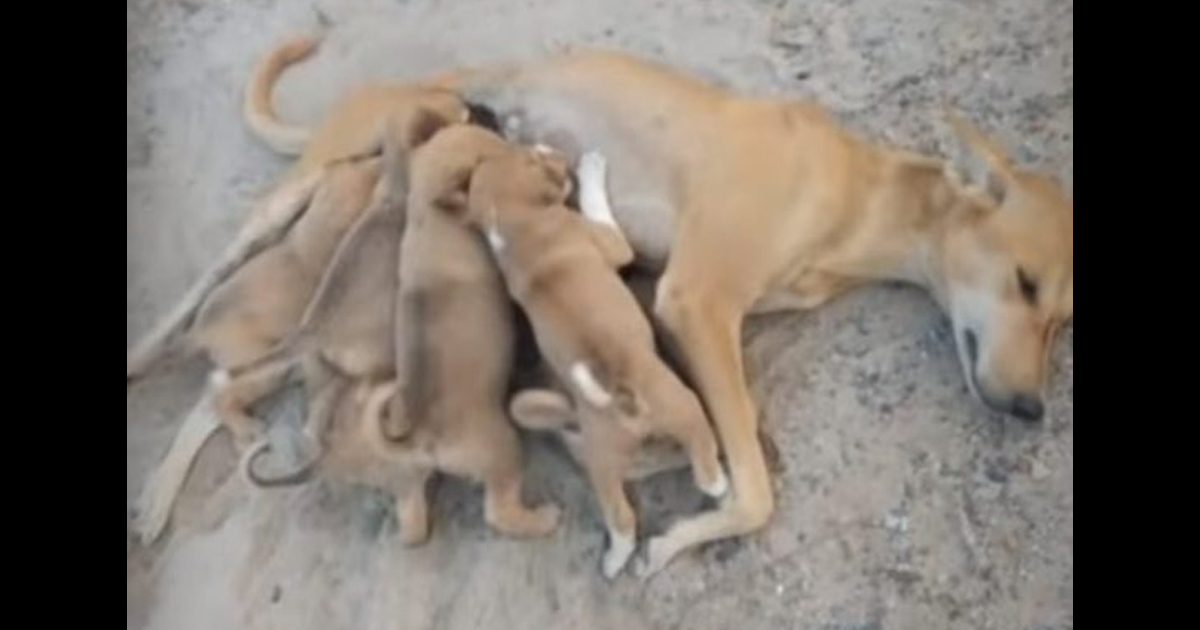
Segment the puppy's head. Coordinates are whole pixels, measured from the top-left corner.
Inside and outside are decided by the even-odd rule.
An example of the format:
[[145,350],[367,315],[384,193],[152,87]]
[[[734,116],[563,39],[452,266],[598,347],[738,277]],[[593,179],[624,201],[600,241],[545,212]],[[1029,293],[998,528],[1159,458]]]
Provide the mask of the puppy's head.
[[968,151],[947,174],[958,197],[958,210],[940,243],[941,284],[935,292],[952,319],[962,367],[971,391],[989,407],[1030,421],[1040,419],[1044,412],[1043,397],[1050,351],[1060,326],[1073,317],[1073,205],[1050,178],[1016,168],[996,143],[949,109],[947,117]]
[[468,124],[455,124],[436,130],[432,137],[414,153],[409,173],[412,183],[412,195],[417,205],[432,207],[460,217],[467,215],[467,197],[472,175],[478,165],[487,159],[508,150],[509,146],[500,136],[482,127]]
[[399,194],[406,194],[409,187],[409,164],[412,153],[430,140],[443,128],[466,121],[470,115],[467,105],[452,94],[429,89],[422,97],[407,101],[396,107],[385,120],[381,136],[388,186]]
[[470,178],[470,201],[467,219],[475,225],[514,213],[533,211],[563,204],[571,194],[573,187],[570,166],[564,155],[541,145],[530,147],[517,147],[481,162]]

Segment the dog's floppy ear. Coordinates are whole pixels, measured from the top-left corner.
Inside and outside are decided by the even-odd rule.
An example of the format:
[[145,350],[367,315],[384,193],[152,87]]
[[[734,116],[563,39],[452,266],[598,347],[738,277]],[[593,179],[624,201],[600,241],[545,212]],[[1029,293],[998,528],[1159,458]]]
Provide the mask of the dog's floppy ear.
[[943,114],[959,144],[953,152],[948,174],[954,182],[980,191],[989,199],[998,205],[1002,204],[1011,192],[1016,180],[1013,166],[1005,151],[994,141],[989,138],[957,111],[948,101],[943,106]]

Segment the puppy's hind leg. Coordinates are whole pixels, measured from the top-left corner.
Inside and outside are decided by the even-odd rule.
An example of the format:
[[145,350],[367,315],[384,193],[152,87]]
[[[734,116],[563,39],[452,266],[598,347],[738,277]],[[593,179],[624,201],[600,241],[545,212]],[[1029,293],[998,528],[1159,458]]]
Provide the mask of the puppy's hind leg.
[[492,527],[505,534],[521,537],[540,537],[549,535],[557,528],[560,509],[551,503],[534,508],[527,507],[522,500],[523,465],[520,441],[515,431],[503,414],[497,414],[495,418],[488,420],[488,429],[478,431],[471,434],[473,444],[465,450],[466,459],[474,459],[485,486],[485,518]]
[[727,492],[729,485],[728,479],[718,460],[718,444],[698,398],[664,365],[657,363],[653,369],[656,375],[648,380],[647,397],[655,423],[684,447],[690,460],[695,483],[704,493],[714,498],[720,498]]
[[630,455],[637,446],[636,441],[620,433],[618,429],[607,424],[607,419],[602,418],[584,422],[582,436],[583,463],[602,511],[608,535],[608,547],[602,559],[602,571],[605,578],[612,579],[626,566],[636,547],[637,518],[625,492],[624,484],[629,466]]
[[221,376],[214,380],[215,389],[214,394],[215,408],[223,424],[232,432],[239,451],[243,451],[255,442],[262,430],[262,422],[248,413],[249,407],[277,388],[283,381],[291,367],[290,362],[283,361],[256,369],[230,379],[225,372],[217,372]]
[[171,312],[161,319],[127,354],[127,384],[142,376],[149,368],[171,351],[177,341],[191,325],[196,314],[212,291],[261,251],[280,240],[300,216],[304,214],[323,177],[323,171],[317,168],[311,175],[283,186],[262,201],[262,211],[253,213],[251,222],[247,223],[213,266],[197,279]]
[[211,379],[204,392],[185,418],[168,451],[158,466],[150,475],[136,504],[134,530],[142,544],[151,544],[160,536],[168,521],[175,501],[202,447],[221,425],[214,408],[214,386]]
[[415,546],[423,544],[429,540],[430,528],[426,490],[428,480],[432,475],[432,471],[424,468],[403,471],[397,484],[396,499],[397,522],[400,541],[407,546]]

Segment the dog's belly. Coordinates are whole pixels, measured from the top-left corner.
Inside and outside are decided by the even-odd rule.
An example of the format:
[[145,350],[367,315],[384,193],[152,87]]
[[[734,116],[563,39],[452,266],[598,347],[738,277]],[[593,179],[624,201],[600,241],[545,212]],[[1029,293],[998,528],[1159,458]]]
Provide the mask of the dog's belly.
[[563,94],[537,90],[523,90],[513,98],[496,96],[482,102],[496,112],[507,138],[526,144],[542,143],[565,153],[574,164],[585,151],[598,151],[606,158],[608,165],[607,191],[614,216],[637,254],[641,264],[652,269],[661,269],[669,253],[674,223],[675,209],[671,194],[671,159],[654,137],[630,132],[628,125],[618,120],[601,104]]

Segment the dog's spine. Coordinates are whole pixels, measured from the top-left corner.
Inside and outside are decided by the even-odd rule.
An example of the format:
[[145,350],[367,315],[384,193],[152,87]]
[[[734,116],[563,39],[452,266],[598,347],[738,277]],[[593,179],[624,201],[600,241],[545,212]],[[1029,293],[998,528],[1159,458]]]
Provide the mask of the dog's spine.
[[274,151],[287,156],[300,155],[310,138],[312,132],[307,128],[281,121],[277,116],[272,105],[273,86],[284,70],[291,65],[305,59],[315,51],[321,42],[317,37],[300,37],[281,44],[261,59],[252,73],[244,93],[243,106],[243,117],[250,130]]

